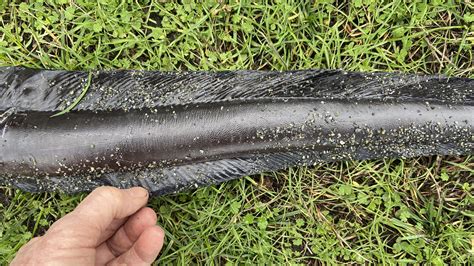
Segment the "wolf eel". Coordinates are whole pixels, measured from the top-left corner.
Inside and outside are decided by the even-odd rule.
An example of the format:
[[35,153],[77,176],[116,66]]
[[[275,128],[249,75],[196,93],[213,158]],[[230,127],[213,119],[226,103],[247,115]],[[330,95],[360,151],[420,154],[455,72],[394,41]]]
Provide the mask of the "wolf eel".
[[[339,160],[358,160],[380,158],[402,158],[431,155],[468,155],[474,153],[474,80],[466,78],[402,74],[398,73],[363,73],[338,70],[312,70],[286,71],[164,72],[123,70],[87,72],[83,71],[39,70],[17,67],[0,67],[0,184],[34,192],[58,190],[69,193],[87,191],[102,185],[110,185],[118,187],[143,186],[156,195],[178,192],[184,189],[207,185],[261,172],[278,170],[297,165],[312,165],[323,162]],[[56,114],[72,106],[72,111],[61,115]]]

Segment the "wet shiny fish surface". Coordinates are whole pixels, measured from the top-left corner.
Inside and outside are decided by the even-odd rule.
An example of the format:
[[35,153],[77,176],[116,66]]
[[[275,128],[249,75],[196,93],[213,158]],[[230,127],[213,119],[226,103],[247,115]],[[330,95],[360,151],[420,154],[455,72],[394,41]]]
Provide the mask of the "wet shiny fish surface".
[[[119,187],[143,186],[155,194],[173,193],[184,189],[217,183],[247,175],[299,165],[311,165],[327,161],[384,158],[403,158],[427,155],[458,155],[474,153],[474,83],[472,79],[381,73],[360,73],[335,70],[308,70],[281,72],[247,71],[205,72],[103,71],[92,72],[40,70],[8,67],[0,69],[0,184],[17,187],[29,191],[45,191],[58,190],[70,193],[89,190],[101,185],[111,185]],[[53,116],[72,104],[86,87],[87,92],[71,112],[58,116]]]

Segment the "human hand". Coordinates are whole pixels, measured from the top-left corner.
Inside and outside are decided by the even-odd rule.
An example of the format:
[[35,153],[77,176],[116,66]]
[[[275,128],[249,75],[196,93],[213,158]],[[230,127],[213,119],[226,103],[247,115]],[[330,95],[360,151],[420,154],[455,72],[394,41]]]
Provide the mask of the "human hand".
[[79,265],[114,265],[118,264],[149,265],[156,259],[163,245],[164,233],[162,229],[156,225],[157,218],[155,213],[151,208],[145,207],[148,199],[148,192],[144,189],[139,187],[123,190],[111,187],[101,187],[96,189],[79,204],[76,209],[54,223],[49,229],[44,236],[33,238],[19,250],[11,265],[38,264]]

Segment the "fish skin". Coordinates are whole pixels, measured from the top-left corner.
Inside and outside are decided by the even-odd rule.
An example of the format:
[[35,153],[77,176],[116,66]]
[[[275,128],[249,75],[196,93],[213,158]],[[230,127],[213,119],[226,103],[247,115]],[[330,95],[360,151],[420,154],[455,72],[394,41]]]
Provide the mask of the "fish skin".
[[101,185],[111,185],[119,187],[143,186],[156,195],[171,193],[195,187],[219,183],[246,175],[277,170],[297,165],[311,165],[325,161],[387,158],[402,158],[433,155],[474,155],[474,83],[472,79],[378,73],[361,73],[336,70],[308,70],[285,72],[239,71],[215,72],[189,72],[103,71],[95,72],[86,95],[71,113],[51,117],[75,100],[87,81],[87,72],[36,70],[10,67],[0,69],[0,128],[2,142],[0,146],[0,184],[17,187],[32,192],[58,190],[70,193],[89,190]]

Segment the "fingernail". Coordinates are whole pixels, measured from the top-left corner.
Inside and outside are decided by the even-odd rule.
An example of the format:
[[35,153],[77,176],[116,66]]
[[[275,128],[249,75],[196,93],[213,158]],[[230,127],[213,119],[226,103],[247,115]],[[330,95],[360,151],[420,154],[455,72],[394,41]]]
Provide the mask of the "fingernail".
[[136,198],[140,198],[147,197],[148,195],[148,191],[145,189],[141,187],[134,187],[129,189],[129,193],[134,197]]

